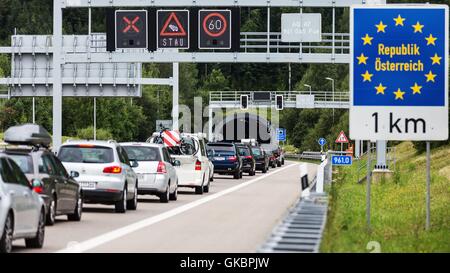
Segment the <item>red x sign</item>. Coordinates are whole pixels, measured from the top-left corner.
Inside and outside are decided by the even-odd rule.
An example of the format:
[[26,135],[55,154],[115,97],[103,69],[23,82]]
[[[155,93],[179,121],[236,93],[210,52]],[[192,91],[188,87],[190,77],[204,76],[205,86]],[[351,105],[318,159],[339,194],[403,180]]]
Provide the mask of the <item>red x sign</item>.
[[123,33],[127,33],[132,29],[137,33],[141,32],[140,31],[139,28],[135,25],[140,19],[139,15],[138,17],[137,15],[132,21],[125,16],[123,17],[123,21],[128,25],[124,28]]

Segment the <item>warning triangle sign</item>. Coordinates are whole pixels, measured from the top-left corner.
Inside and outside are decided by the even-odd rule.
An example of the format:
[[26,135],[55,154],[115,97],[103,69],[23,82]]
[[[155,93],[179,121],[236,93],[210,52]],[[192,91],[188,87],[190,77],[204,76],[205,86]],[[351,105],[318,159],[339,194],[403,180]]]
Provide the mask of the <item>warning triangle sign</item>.
[[167,20],[165,22],[163,27],[160,32],[160,36],[186,36],[187,34],[183,26],[177,16],[175,12],[172,12],[169,16]]
[[335,142],[338,143],[349,143],[349,141],[347,137],[344,132],[345,131],[341,131],[338,137]]

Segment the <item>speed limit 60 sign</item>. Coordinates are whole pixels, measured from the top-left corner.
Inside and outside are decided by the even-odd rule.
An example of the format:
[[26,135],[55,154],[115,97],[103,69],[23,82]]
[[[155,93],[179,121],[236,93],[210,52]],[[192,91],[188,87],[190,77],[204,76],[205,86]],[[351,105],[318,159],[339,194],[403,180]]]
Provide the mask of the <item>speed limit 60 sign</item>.
[[199,49],[231,49],[231,10],[199,10]]

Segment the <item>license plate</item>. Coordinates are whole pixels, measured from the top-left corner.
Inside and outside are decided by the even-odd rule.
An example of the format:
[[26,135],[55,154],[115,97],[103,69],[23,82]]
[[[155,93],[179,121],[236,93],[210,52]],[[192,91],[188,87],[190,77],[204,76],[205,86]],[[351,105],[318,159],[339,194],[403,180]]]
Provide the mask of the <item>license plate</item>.
[[82,189],[91,190],[95,190],[96,188],[96,182],[79,182],[79,183],[82,188]]
[[225,157],[215,157],[214,159],[217,161],[224,161],[225,159]]

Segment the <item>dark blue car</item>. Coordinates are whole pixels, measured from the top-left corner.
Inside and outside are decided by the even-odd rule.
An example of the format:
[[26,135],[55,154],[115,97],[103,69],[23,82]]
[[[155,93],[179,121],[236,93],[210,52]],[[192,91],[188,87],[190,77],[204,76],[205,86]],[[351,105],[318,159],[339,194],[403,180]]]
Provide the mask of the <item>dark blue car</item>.
[[242,160],[238,153],[237,149],[235,144],[229,143],[208,143],[207,146],[208,156],[210,160],[214,166],[214,173],[225,175],[233,175],[234,179],[238,179],[242,178],[242,172],[243,174],[242,165]]

